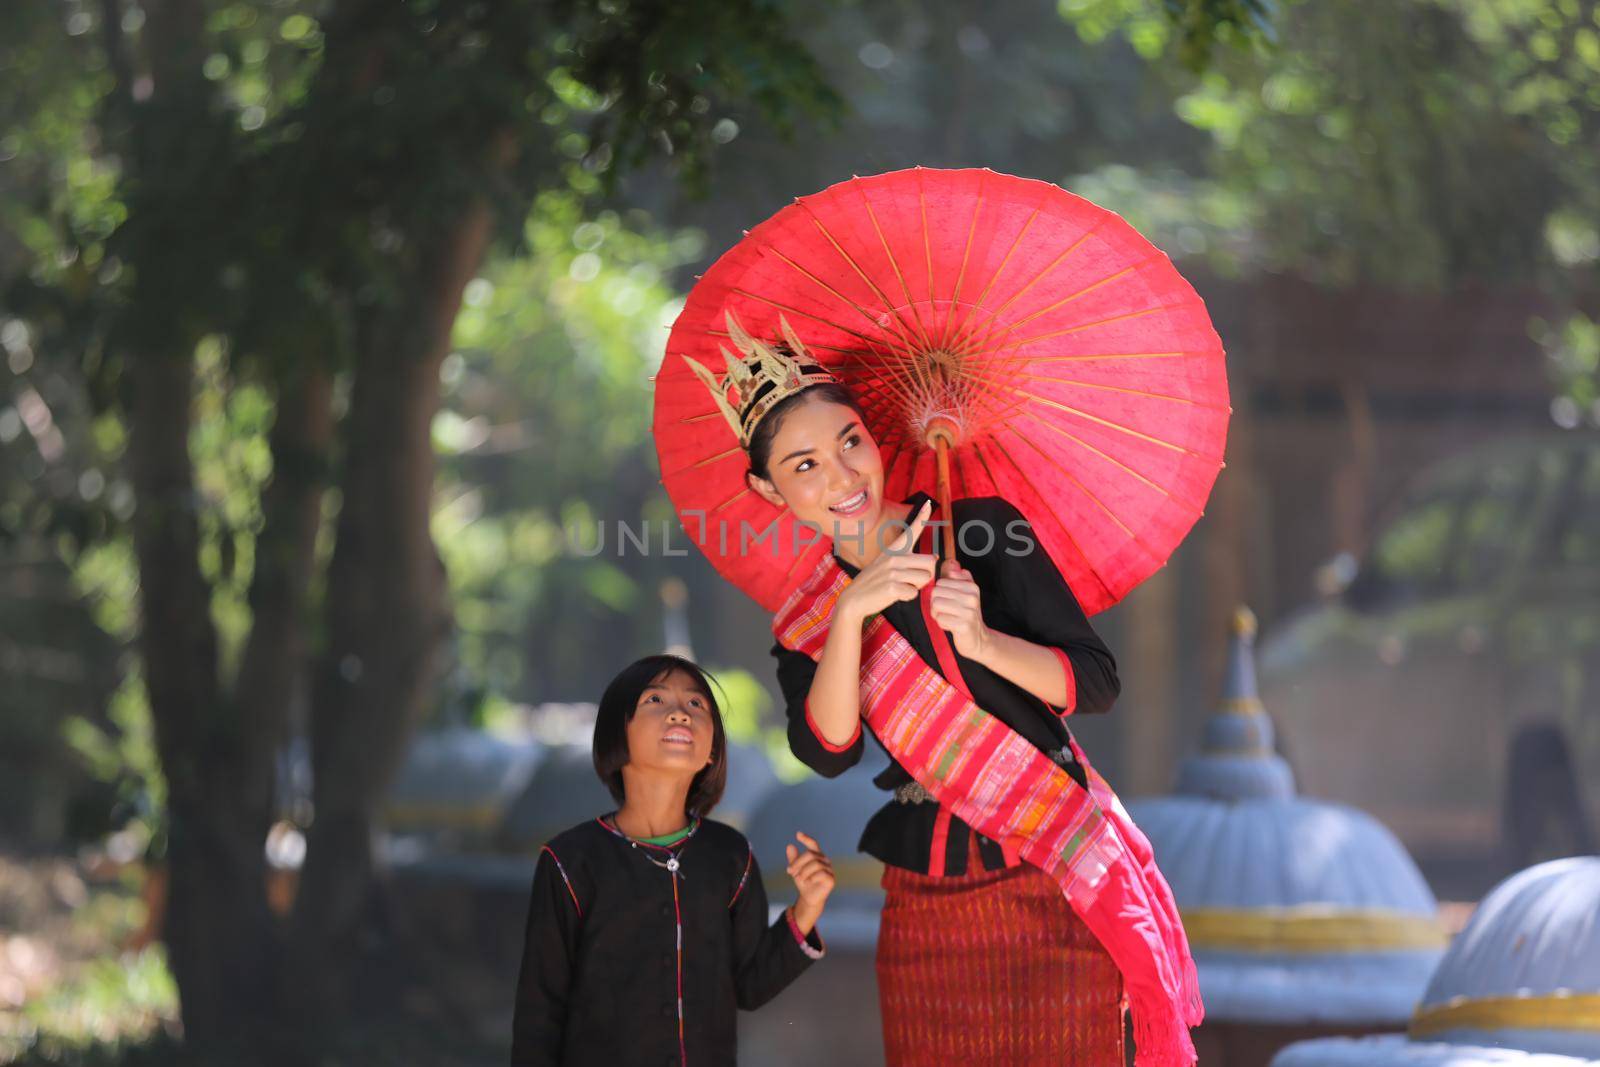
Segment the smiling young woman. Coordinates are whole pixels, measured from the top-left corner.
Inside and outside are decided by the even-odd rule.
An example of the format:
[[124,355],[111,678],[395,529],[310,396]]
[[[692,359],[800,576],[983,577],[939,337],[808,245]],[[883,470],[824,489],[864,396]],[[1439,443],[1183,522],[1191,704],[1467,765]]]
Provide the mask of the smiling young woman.
[[[1086,788],[1089,780],[1071,745],[1066,715],[1107,711],[1120,690],[1113,658],[1017,509],[999,497],[957,501],[948,517],[923,493],[906,500],[884,498],[884,464],[858,403],[844,386],[792,344],[740,345],[748,361],[722,381],[696,370],[713,389],[724,385],[723,409],[748,452],[750,489],[832,538],[833,561],[849,579],[817,626],[827,626],[819,654],[775,644],[793,752],[821,775],[835,777],[862,759],[870,707],[863,649],[867,622],[878,616],[905,641],[925,667],[969,691],[971,700]],[[891,1065],[962,1061],[1120,1063],[1123,1057],[1123,986],[1118,967],[1049,876],[1023,860],[1013,840],[997,841],[975,830],[918,784],[889,744],[891,763],[876,783],[894,795],[866,826],[859,848],[884,862],[886,899],[876,953],[886,1057]],[[961,532],[956,559],[940,559],[932,525],[953,520]],[[736,407],[725,395],[728,382],[739,385]]]

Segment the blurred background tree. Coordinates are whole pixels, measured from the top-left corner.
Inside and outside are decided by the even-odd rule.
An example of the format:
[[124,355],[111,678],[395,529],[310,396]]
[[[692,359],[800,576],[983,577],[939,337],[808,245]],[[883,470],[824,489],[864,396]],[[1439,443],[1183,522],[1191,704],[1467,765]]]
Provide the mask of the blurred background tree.
[[[432,520],[451,580],[466,675],[498,695],[522,702],[593,699],[597,683],[588,649],[595,632],[612,632],[626,648],[661,644],[661,607],[655,591],[675,561],[658,553],[667,517],[661,513],[649,435],[650,349],[661,344],[675,297],[666,280],[671,270],[701,254],[704,242],[693,232],[662,233],[641,211],[587,213],[571,193],[552,192],[541,195],[527,225],[527,254],[497,258],[470,284],[455,329],[455,348],[443,365],[445,407],[433,431],[441,460],[440,502]],[[652,550],[617,554],[617,517],[636,525],[648,515]]]
[[[170,904],[164,933],[191,1043],[252,1042],[284,1006],[335,1014],[345,1005],[371,885],[371,815],[433,693],[450,619],[443,569],[431,537],[434,415],[461,295],[494,244],[520,247],[530,206],[543,189],[593,194],[609,171],[665,149],[688,181],[701,180],[719,93],[754,97],[775,121],[837,107],[777,11],[760,4],[651,5],[560,3],[148,4],[32,4],[7,17],[6,82],[27,87],[7,136],[6,244],[19,252],[6,276],[16,411],[39,463],[66,465],[56,426],[84,396],[82,421],[109,420],[92,440],[120,470],[121,524],[78,505],[102,497],[69,472],[49,480],[56,498],[8,501],[9,527],[83,567],[98,541],[130,543],[141,619],[133,637],[165,789]],[[264,900],[262,844],[272,814],[274,757],[298,699],[312,740],[316,815],[288,939],[281,939]],[[53,407],[28,381],[47,381],[69,401]]]

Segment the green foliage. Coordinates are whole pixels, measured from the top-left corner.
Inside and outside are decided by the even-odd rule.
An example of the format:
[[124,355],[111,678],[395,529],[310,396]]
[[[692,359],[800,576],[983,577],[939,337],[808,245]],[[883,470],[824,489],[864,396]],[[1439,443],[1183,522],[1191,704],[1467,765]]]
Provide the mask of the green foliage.
[[261,495],[272,475],[272,456],[266,439],[274,416],[273,395],[259,383],[239,380],[228,364],[225,340],[214,335],[202,339],[195,352],[197,379],[192,410],[194,422],[190,440],[201,526],[200,564],[212,590],[212,616],[219,635],[223,677],[232,679],[250,629],[248,586],[254,571],[256,538],[262,524]]
[[767,0],[723,0],[713,3],[667,4],[610,0],[592,5],[566,0],[560,5],[563,22],[571,29],[572,75],[604,107],[597,111],[587,158],[613,174],[641,166],[655,151],[682,156],[690,183],[703,192],[706,162],[719,139],[712,101],[718,93],[763,115],[781,131],[792,134],[801,115],[836,121],[844,110],[840,96],[823,81],[816,60],[793,39],[780,4]]
[[1542,230],[1546,216],[1560,204],[1560,148],[1511,103],[1513,87],[1505,55],[1475,38],[1463,5],[1420,1],[1395,5],[1384,19],[1354,18],[1340,5],[1302,4],[1286,10],[1281,21],[1282,47],[1266,57],[1240,57],[1210,72],[1176,104],[1180,115],[1214,137],[1219,178],[1255,194],[1261,265],[1343,284],[1359,279],[1411,285],[1449,285],[1465,279],[1524,279],[1548,262]]
[[1208,177],[1193,177],[1176,168],[1150,168],[1143,170],[1115,164],[1070,178],[1063,183],[1069,190],[1121,215],[1152,242],[1175,257],[1190,256],[1206,260],[1212,268],[1225,275],[1236,275],[1255,265],[1256,250],[1250,237],[1258,220],[1253,199],[1241,189]]
[[[586,214],[576,196],[552,192],[539,196],[525,228],[530,256],[498,258],[469,286],[455,332],[456,349],[443,367],[444,406],[434,423],[434,438],[441,455],[440,492],[433,528],[451,578],[462,662],[480,684],[523,700],[594,698],[592,634],[610,632],[619,647],[647,650],[657,644],[659,612],[648,594],[667,573],[659,554],[617,556],[616,522],[638,528],[659,491],[652,473],[649,376],[676,304],[664,277],[701,252],[701,242],[693,233],[661,234],[643,219],[610,212]],[[582,547],[592,545],[603,520],[607,549],[590,557],[571,551],[569,529]],[[662,522],[652,515],[652,535],[658,548]]]
[[1574,312],[1562,322],[1551,323],[1541,318],[1534,321],[1530,328],[1533,338],[1545,351],[1552,381],[1559,395],[1551,410],[1555,421],[1565,428],[1600,425],[1600,322],[1581,312]]
[[[584,480],[585,460],[646,469],[644,354],[658,348],[664,273],[700,252],[692,238],[634,238],[647,225],[581,207],[614,174],[661,154],[682,177],[700,179],[730,94],[783,126],[799,113],[826,115],[838,106],[778,8],[762,3],[627,4],[610,0],[491,0],[485,3],[274,0],[221,0],[144,9],[129,0],[10,4],[0,19],[0,319],[7,400],[0,401],[0,544],[58,555],[80,597],[79,617],[113,638],[95,647],[100,690],[70,702],[24,695],[30,723],[64,724],[71,757],[129,804],[149,812],[163,797],[135,649],[139,587],[126,524],[141,505],[124,473],[129,359],[180,359],[194,369],[188,470],[161,474],[193,482],[199,566],[208,587],[225,694],[253,624],[247,599],[262,522],[261,493],[273,475],[268,439],[282,385],[306,363],[338,376],[340,413],[356,349],[403,356],[411,338],[391,323],[436,298],[431,273],[463,206],[488,196],[498,225],[500,257],[470,294],[455,370],[529,402],[495,418],[531,429],[522,463],[483,462],[528,477],[510,491],[475,468],[458,487],[447,463],[438,524],[463,597],[461,649],[478,696],[487,677],[516,687],[529,633],[556,632],[545,667],[578,661],[583,632],[566,621],[633,619],[650,576],[623,562],[549,567],[549,538],[588,498],[607,516],[613,501]],[[440,415],[438,444],[469,468],[483,457],[462,438],[481,411],[469,405]],[[485,327],[477,307],[496,284],[527,318]],[[644,477],[623,489],[623,514],[641,513],[654,486]],[[484,494],[501,513],[480,525],[463,516]],[[571,446],[565,467],[537,461],[537,450]],[[568,402],[536,388],[542,373],[567,390]],[[306,458],[336,471],[336,455]]]
[[84,1054],[103,1041],[108,1032],[130,1042],[145,1039],[157,1031],[163,1021],[177,1017],[177,991],[165,964],[162,948],[152,945],[138,952],[121,955],[111,954],[85,963],[73,977],[30,1005],[25,1015],[41,1037],[31,1054],[46,1063]]
[[[1063,0],[1061,12],[1089,40],[1122,34],[1172,94],[1177,115],[1212,138],[1212,158],[1202,167],[1140,167],[1138,174],[1087,175],[1086,187],[1104,190],[1129,217],[1183,214],[1173,195],[1189,198],[1189,232],[1176,251],[1205,254],[1223,271],[1280,270],[1334,284],[1368,283],[1438,287],[1468,282],[1534,282],[1558,292],[1579,286],[1600,255],[1600,139],[1600,9],[1590,0],[1407,0],[1386,7],[1381,17],[1349,3],[1210,4],[1162,0]],[[1209,50],[1192,73],[1174,69],[1168,57],[1204,39],[1209,26],[1215,41],[1249,39],[1255,47]],[[1155,210],[1142,203],[1146,194],[1169,203]],[[1178,228],[1157,222],[1157,230],[1174,235]]]
[[[1581,237],[1595,216],[1597,73],[1580,58],[1596,24],[1593,3],[1493,3],[1488,0],[1410,0],[1391,7],[1383,18],[1361,18],[1341,4],[1298,4],[1285,8],[1278,21],[1281,46],[1265,54],[1228,56],[1177,101],[1179,115],[1213,136],[1217,178],[1254,195],[1260,264],[1333,282],[1370,281],[1437,286],[1469,281],[1553,280],[1580,259],[1594,259]],[[1571,46],[1569,50],[1535,47],[1553,33]]]
[[1076,25],[1087,42],[1098,43],[1114,33],[1121,33],[1143,58],[1153,60],[1173,53],[1189,70],[1200,71],[1209,67],[1219,47],[1246,49],[1275,40],[1274,20],[1278,6],[1275,0],[1057,0],[1060,13]]
[[796,194],[814,192],[846,177],[920,165],[946,167],[984,166],[1051,181],[1106,166],[1199,168],[1209,139],[1171,114],[1171,95],[1126,42],[1114,35],[1091,44],[1050,5],[999,4],[976,7],[961,0],[884,0],[870,4],[841,5],[825,0],[795,0],[797,33],[851,106],[836,134],[806,126],[791,143],[752,109],[731,107],[721,133],[733,149],[716,158],[716,198],[700,202],[676,197],[648,171],[626,184],[628,202],[652,205],[658,216],[704,228],[713,253],[732,244],[744,230]]
[[[1179,115],[1213,136],[1215,181],[1247,198],[1252,249],[1223,256],[1225,270],[1247,264],[1338,284],[1367,283],[1444,287],[1470,282],[1535,286],[1557,301],[1588,307],[1600,258],[1600,7],[1591,0],[1411,0],[1391,6],[1383,18],[1355,17],[1347,4],[1295,4],[1279,17],[1281,47],[1264,54],[1227,56],[1176,101]],[[1551,414],[1564,428],[1600,423],[1600,344],[1590,315],[1577,311],[1529,324],[1532,338],[1547,351],[1556,398]]]
[[772,699],[764,685],[749,671],[735,667],[708,667],[719,690],[717,696],[726,734],[732,741],[748,744],[761,744],[765,734],[763,724],[772,709]]
[[0,1063],[120,1062],[99,1057],[159,1036],[177,1017],[177,996],[160,947],[126,948],[147,921],[147,909],[135,887],[140,880],[138,868],[125,869],[117,880],[86,883],[72,863],[44,858],[31,860],[0,860],[0,928],[10,932],[13,958],[25,961],[19,973],[26,985],[21,1005],[0,1005]]
[[[128,836],[124,839],[151,859],[163,854],[166,843],[166,783],[157,753],[151,717],[141,672],[136,668],[128,670],[111,696],[103,721],[96,709],[60,715],[60,737],[102,788],[88,793],[77,809],[78,826],[70,828],[73,838],[92,839],[114,829]],[[83,811],[84,805],[104,799],[110,802],[104,811]]]
[[735,667],[708,667],[719,688],[718,699],[727,735],[732,741],[757,748],[765,754],[780,779],[786,782],[799,781],[814,773],[795,757],[788,744],[786,723],[774,703],[766,685],[749,671]]

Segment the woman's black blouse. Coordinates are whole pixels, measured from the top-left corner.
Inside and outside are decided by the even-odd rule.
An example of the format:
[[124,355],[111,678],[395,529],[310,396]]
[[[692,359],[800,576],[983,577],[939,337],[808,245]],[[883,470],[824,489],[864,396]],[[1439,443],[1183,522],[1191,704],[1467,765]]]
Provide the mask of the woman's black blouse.
[[[732,1064],[736,1057],[736,1007],[752,1011],[778,994],[823,952],[816,929],[803,944],[785,913],[770,925],[760,871],[747,840],[730,826],[707,820],[676,851],[681,866],[677,876],[647,859],[648,852],[594,819],[556,836],[541,852],[534,877],[513,1024],[512,1067],[539,1065],[631,1065]],[[681,917],[681,1002],[679,935]]]
[[[1066,715],[1109,711],[1120,690],[1115,661],[1021,513],[1006,500],[991,497],[953,501],[958,532],[957,557],[979,586],[984,621],[992,629],[1058,650],[1069,664],[1075,685],[1075,705],[1057,709],[982,665],[955,653],[957,664],[977,703],[1044,752],[1059,751],[1071,736],[1063,720]],[[866,825],[858,849],[889,865],[924,874],[941,869],[932,853],[942,838],[944,875],[966,874],[969,827],[931,801],[906,804],[891,800]],[[839,775],[860,761],[865,748],[861,732],[844,748],[831,746],[815,733],[805,706],[817,665],[808,655],[775,644],[779,681],[785,697],[790,748],[799,759],[825,778]],[[942,674],[918,599],[889,606],[882,615],[909,642],[926,665]],[[977,833],[978,850],[988,871],[1009,865],[1000,845]],[[874,783],[889,791],[913,779],[893,758]],[[1065,768],[1082,785],[1086,784],[1082,766],[1072,759]],[[929,497],[919,492],[908,500],[916,510]],[[836,556],[841,567],[854,578],[858,569]]]

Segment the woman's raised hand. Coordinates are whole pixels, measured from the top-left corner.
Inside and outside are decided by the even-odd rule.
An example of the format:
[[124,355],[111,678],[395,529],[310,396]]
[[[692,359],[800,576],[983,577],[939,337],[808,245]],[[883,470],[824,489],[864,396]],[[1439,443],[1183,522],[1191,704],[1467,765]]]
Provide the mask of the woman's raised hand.
[[991,640],[991,633],[983,620],[980,590],[970,571],[954,560],[948,560],[943,564],[941,577],[935,582],[930,598],[930,612],[937,625],[951,633],[956,652],[969,659],[983,663]]
[[912,551],[928,518],[932,501],[925,501],[907,528],[901,531],[872,562],[865,566],[841,594],[835,610],[845,609],[857,623],[882,611],[891,604],[915,598],[923,587],[935,578],[935,556]]

